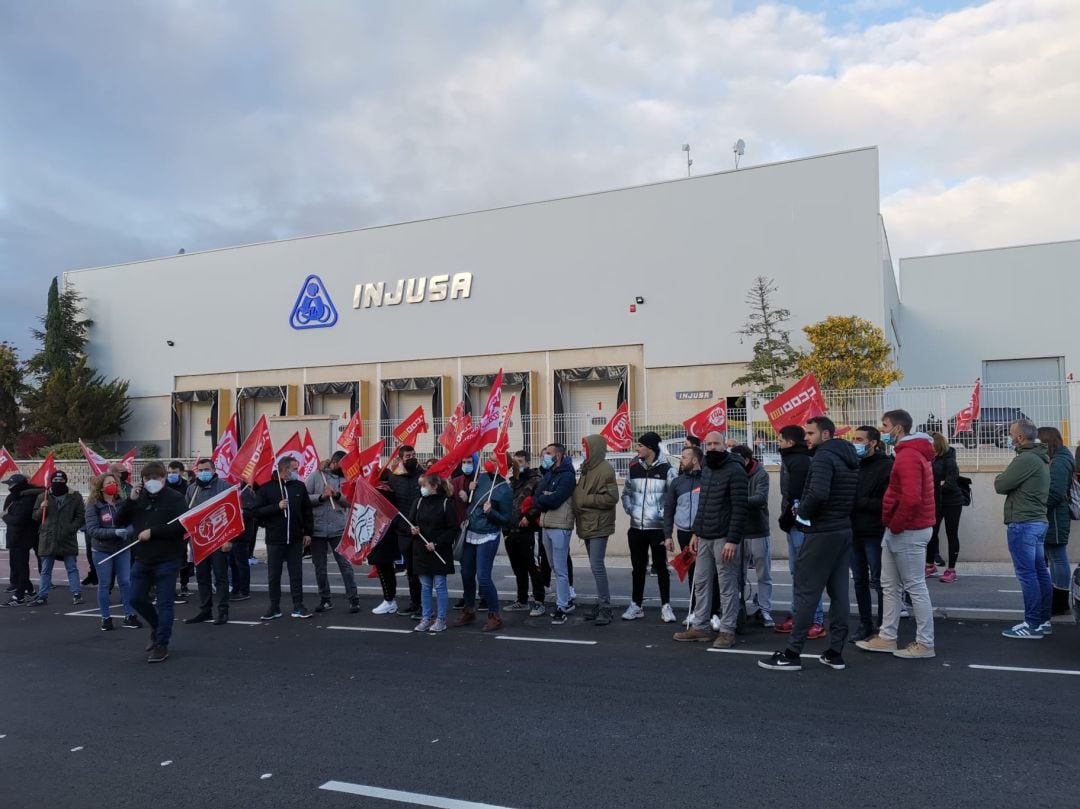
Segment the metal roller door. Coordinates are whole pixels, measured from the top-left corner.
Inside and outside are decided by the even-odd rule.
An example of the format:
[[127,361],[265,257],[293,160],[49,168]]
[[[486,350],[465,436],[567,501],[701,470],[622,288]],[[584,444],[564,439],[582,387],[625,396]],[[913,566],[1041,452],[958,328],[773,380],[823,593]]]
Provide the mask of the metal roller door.
[[178,449],[182,456],[194,458],[201,457],[205,458],[211,456],[213,449],[212,444],[213,440],[211,434],[212,402],[188,402],[181,406],[180,411],[182,444]]
[[582,439],[587,435],[599,432],[614,414],[618,407],[618,393],[620,385],[618,381],[584,381],[580,382],[563,383],[563,392],[565,407],[565,420],[567,447],[569,451],[574,452],[580,449]]
[[419,407],[423,408],[428,425],[429,431],[417,437],[415,448],[418,453],[424,455],[431,455],[434,451],[435,438],[433,404],[434,389],[420,391],[406,390],[395,392],[394,421],[388,426],[391,430]]

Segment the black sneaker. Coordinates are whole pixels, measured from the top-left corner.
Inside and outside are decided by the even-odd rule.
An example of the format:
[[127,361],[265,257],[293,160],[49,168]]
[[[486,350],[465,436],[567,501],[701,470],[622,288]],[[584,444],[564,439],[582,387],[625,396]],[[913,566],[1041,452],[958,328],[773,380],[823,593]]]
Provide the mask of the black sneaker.
[[197,624],[213,620],[213,617],[211,613],[200,612],[194,616],[184,619],[183,624]]
[[332,610],[333,606],[331,599],[322,599],[315,609],[315,613],[323,613]]
[[946,567],[946,562],[940,554],[935,556],[935,565],[942,567]]
[[758,665],[763,668],[778,671],[800,671],[802,667],[801,664],[801,659],[798,655],[785,650],[786,651],[774,653],[771,657],[766,660],[759,660]]
[[453,604],[453,609],[459,611],[464,609],[465,603],[463,598]]
[[275,608],[267,609],[267,612],[260,616],[260,621],[268,621],[283,618],[280,609]]
[[141,629],[143,626],[142,624],[135,615],[129,615],[124,618],[124,620],[122,624],[123,628]]
[[[187,604],[189,599],[190,594],[179,591],[174,595],[174,604]],[[155,603],[156,605],[156,598]]]
[[291,613],[291,618],[307,619],[312,617],[312,613],[306,609],[302,604],[294,607]]
[[84,601],[80,593],[73,596],[72,603],[75,606],[79,606],[84,605]]
[[481,598],[478,603],[477,608],[477,612],[484,612],[488,611],[488,606],[485,598]]
[[113,619],[111,617],[102,619],[100,627],[101,631],[112,631],[116,629],[113,623]]
[[358,597],[353,597],[349,599],[350,606],[349,611],[350,614],[354,614],[359,613],[360,609],[360,601]]
[[562,611],[569,615],[575,611],[577,607],[575,600],[571,599],[566,608]]
[[157,663],[165,661],[168,657],[168,650],[166,646],[159,645],[155,645],[151,650],[147,659],[147,663]]
[[87,575],[81,582],[82,586],[97,586],[98,580],[96,576]]
[[403,609],[399,609],[397,614],[401,616],[411,618],[415,616],[416,614],[421,612],[421,608],[413,603]]
[[850,636],[848,643],[854,643],[867,640],[877,632],[871,624],[863,624]]
[[835,670],[844,670],[846,666],[841,654],[831,649],[829,649],[818,658],[820,663]]
[[149,652],[153,650],[157,646],[157,642],[155,633],[151,632],[149,641],[146,647],[145,646],[145,651]]
[[213,620],[213,625],[226,625],[228,622],[228,612],[222,612]]
[[236,601],[236,602],[248,600],[250,599],[250,594],[246,593],[242,593],[234,596],[230,596],[230,601]]
[[48,605],[47,597],[43,598],[41,597],[37,597],[31,602],[29,606],[40,607]]
[[20,598],[16,596],[12,596],[9,600],[3,603],[2,606],[8,607],[12,607],[21,606],[27,603],[28,599],[24,597]]
[[561,609],[557,609],[552,617],[551,624],[554,625],[561,625],[566,623],[568,619],[568,614]]

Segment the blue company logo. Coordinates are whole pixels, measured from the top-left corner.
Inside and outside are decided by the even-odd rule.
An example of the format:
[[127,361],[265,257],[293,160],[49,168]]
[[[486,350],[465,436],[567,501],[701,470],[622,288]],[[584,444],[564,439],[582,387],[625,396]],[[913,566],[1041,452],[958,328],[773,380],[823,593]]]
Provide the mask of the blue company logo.
[[296,330],[331,327],[336,324],[338,317],[337,311],[322,280],[316,275],[309,275],[303,283],[290,317],[290,325]]

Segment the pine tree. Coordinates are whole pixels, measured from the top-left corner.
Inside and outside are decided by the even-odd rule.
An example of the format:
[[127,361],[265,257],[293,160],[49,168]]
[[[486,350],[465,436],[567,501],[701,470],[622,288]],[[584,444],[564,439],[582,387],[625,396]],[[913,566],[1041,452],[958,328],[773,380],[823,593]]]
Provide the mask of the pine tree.
[[785,308],[772,308],[772,297],[778,290],[774,280],[759,275],[744,299],[751,309],[747,322],[737,333],[755,339],[752,358],[742,376],[734,380],[734,384],[752,386],[764,393],[775,393],[783,389],[785,382],[794,376],[801,354],[790,342],[790,332],[781,328],[782,324],[791,319],[791,312]]
[[0,342],[0,445],[14,450],[16,438],[20,430],[22,420],[19,401],[23,391],[23,371],[14,347],[5,342]]
[[40,342],[42,347],[27,363],[27,370],[39,377],[45,377],[62,368],[72,366],[84,354],[88,339],[88,330],[93,324],[91,320],[81,318],[83,297],[69,284],[61,294],[58,285],[58,279],[54,277],[49,289],[46,315],[39,317],[43,330],[32,330],[33,337]]

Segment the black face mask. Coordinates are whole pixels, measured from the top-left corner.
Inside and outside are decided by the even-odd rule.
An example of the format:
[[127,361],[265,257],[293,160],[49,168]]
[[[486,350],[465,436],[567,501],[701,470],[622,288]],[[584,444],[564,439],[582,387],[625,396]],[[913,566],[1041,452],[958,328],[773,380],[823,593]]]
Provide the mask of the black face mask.
[[705,457],[706,465],[711,469],[717,469],[722,463],[727,452],[716,450],[706,451]]
[[411,474],[415,472],[418,468],[419,464],[418,460],[415,458],[408,458],[404,463],[404,467],[407,472]]
[[53,495],[58,497],[66,495],[68,492],[68,488],[67,484],[63,483],[55,483],[51,485],[51,491]]

